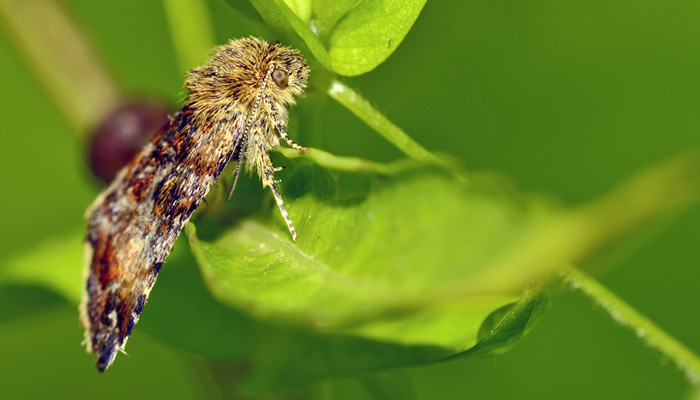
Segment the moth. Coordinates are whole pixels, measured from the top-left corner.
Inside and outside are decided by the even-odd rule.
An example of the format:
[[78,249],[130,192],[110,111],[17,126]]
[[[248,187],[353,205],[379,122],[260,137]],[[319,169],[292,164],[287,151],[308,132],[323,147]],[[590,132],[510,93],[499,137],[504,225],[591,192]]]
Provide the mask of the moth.
[[205,64],[188,72],[184,85],[190,93],[184,105],[140,152],[122,169],[114,180],[97,198],[87,211],[87,233],[85,249],[84,292],[80,307],[80,320],[83,327],[87,351],[96,354],[98,370],[102,372],[113,363],[118,351],[123,351],[127,340],[137,322],[162,265],[185,224],[229,162],[233,160],[236,164],[234,179],[229,198],[233,192],[242,164],[250,171],[257,171],[264,188],[269,186],[294,241],[298,237],[274,180],[275,169],[269,157],[269,151],[279,146],[282,138],[290,147],[302,151],[306,149],[292,141],[287,134],[287,107],[295,104],[295,97],[305,90],[310,68],[297,50],[251,37],[232,41],[217,48],[214,56]]

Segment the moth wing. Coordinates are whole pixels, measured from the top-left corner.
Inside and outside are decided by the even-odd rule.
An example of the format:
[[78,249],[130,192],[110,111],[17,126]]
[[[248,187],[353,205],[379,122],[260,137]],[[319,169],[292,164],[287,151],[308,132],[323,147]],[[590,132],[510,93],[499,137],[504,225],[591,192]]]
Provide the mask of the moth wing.
[[190,108],[184,107],[119,174],[113,183],[102,193],[88,210],[88,233],[86,244],[85,290],[81,304],[81,322],[84,328],[87,351],[97,353],[97,369],[102,371],[112,363],[118,350],[123,350],[131,331],[137,322],[162,265],[185,224],[225,167],[232,155],[241,130],[239,121],[235,120],[230,123],[214,125],[198,119]]

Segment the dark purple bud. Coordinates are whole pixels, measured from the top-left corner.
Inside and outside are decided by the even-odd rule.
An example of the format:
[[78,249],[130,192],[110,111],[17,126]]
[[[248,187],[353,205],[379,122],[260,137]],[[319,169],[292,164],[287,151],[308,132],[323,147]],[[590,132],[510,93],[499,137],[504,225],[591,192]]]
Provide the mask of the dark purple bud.
[[134,100],[123,103],[104,119],[95,132],[90,148],[90,164],[93,174],[101,180],[107,182],[111,181],[122,167],[127,164],[168,120],[169,109],[162,104],[154,101]]

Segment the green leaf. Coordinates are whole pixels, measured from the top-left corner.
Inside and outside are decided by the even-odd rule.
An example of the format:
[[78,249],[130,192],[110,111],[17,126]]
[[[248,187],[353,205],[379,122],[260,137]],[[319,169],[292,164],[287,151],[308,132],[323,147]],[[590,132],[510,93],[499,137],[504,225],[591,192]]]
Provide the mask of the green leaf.
[[362,2],[356,7],[349,11],[334,27],[330,37],[330,55],[333,71],[339,74],[349,76],[359,75],[370,71],[383,62],[392,54],[410,30],[425,4],[425,0],[400,1],[396,0],[370,0]]
[[[306,160],[301,160],[285,174],[284,197],[301,236],[296,243],[292,243],[275,209],[269,209],[269,220],[246,219],[211,240],[200,239],[193,223],[186,228],[192,251],[215,298],[224,303],[247,311],[264,321],[285,321],[320,333],[316,339],[301,340],[290,348],[301,349],[319,347],[321,342],[330,341],[326,350],[333,359],[353,358],[328,370],[324,364],[309,364],[302,368],[286,361],[286,379],[304,381],[312,377],[431,362],[468,350],[477,343],[480,325],[493,311],[518,299],[518,290],[481,292],[461,289],[478,285],[479,278],[510,244],[549,213],[541,200],[520,198],[509,185],[490,176],[476,177],[470,186],[465,187],[444,171],[411,163],[395,166],[396,172],[388,176],[327,170]],[[357,347],[367,348],[369,342],[376,353],[358,352]],[[522,336],[522,329],[507,338]],[[522,319],[529,320],[530,309]]]
[[387,166],[382,173],[331,171],[302,158],[282,173],[285,202],[299,234],[298,242],[292,242],[273,202],[261,200],[261,211],[222,230],[196,229],[192,223],[185,227],[191,249],[212,294],[219,302],[249,312],[259,320],[291,327],[271,342],[278,343],[275,352],[258,355],[258,368],[249,383],[251,392],[292,385],[332,376],[433,362],[450,357],[503,352],[528,332],[550,303],[539,287],[529,288],[528,282],[551,279],[562,268],[620,240],[646,222],[697,199],[700,182],[700,159],[691,153],[645,171],[594,203],[568,211],[541,197],[523,195],[496,175],[472,173],[468,184],[443,169],[407,162]]
[[358,0],[315,0],[313,3],[313,18],[310,22],[310,25],[314,26],[315,30],[322,39],[326,42],[332,31],[332,29],[341,17],[356,6],[362,2]]
[[425,0],[398,1],[394,0],[370,0],[361,2],[346,0],[337,2],[325,1],[314,2],[311,11],[308,1],[252,0],[251,2],[267,24],[284,33],[291,40],[295,37],[300,37],[319,62],[327,69],[341,75],[352,76],[363,74],[375,68],[392,54],[411,28],[425,4]]
[[515,345],[520,338],[529,332],[537,321],[550,307],[549,298],[538,284],[525,290],[518,302],[501,307],[490,314],[479,329],[479,343],[463,354],[470,355],[480,353],[503,353]]
[[[444,300],[465,282],[472,282],[522,230],[538,223],[546,213],[539,203],[509,198],[507,188],[476,183],[465,189],[446,172],[412,164],[390,177],[326,170],[303,159],[287,176],[284,187],[288,208],[301,236],[297,243],[292,243],[276,214],[268,224],[248,218],[212,242],[198,240],[193,225],[187,230],[194,255],[202,268],[206,279],[216,296],[226,303],[246,307],[262,317],[281,316],[305,322],[316,328],[325,329],[353,326],[362,321],[378,318],[385,322],[385,313],[392,314],[437,305],[473,309],[483,317],[494,308],[513,301],[516,293],[491,293],[463,303],[463,299]],[[440,311],[452,315],[453,309]]]
[[321,42],[318,37],[302,19],[282,0],[251,0],[251,2],[265,22],[270,26],[281,32],[298,47],[302,44],[293,40],[298,37],[301,38],[318,62],[328,69],[331,70],[331,64],[330,57],[327,50]]
[[27,251],[10,256],[0,270],[0,285],[17,284],[41,286],[54,291],[77,305],[82,295],[82,281],[84,232],[70,232],[58,237],[49,238]]
[[[258,352],[255,363],[256,367],[239,388],[244,397],[265,394],[328,378],[391,369],[440,361],[447,358],[479,354],[514,344],[536,321],[549,305],[546,295],[536,287],[527,291],[516,303],[505,306],[507,310],[498,321],[498,325],[488,334],[480,338],[476,346],[466,352],[456,353],[453,348],[424,344],[418,344],[409,346],[389,341],[366,339],[353,334],[333,333],[317,333],[296,329],[267,329],[262,349],[274,350]],[[442,328],[450,330],[467,329],[459,324],[447,325]]]
[[312,7],[311,0],[284,0],[288,7],[303,21],[307,23],[311,19]]

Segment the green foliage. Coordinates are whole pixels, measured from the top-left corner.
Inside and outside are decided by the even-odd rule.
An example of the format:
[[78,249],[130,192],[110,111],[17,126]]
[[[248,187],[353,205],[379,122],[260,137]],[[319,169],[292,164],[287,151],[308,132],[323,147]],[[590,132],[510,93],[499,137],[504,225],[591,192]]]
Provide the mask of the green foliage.
[[[543,218],[536,205],[515,201],[503,193],[503,188],[474,185],[464,189],[447,173],[414,166],[389,176],[330,171],[308,162],[300,162],[285,174],[285,191],[292,217],[304,234],[295,244],[289,241],[277,215],[273,213],[264,221],[245,220],[226,229],[210,241],[199,240],[191,223],[187,231],[193,253],[214,296],[225,304],[247,309],[262,319],[295,321],[321,331],[351,332],[360,336],[404,344],[427,344],[446,347],[454,352],[466,350],[476,343],[476,334],[481,323],[492,310],[516,299],[507,292],[481,293],[462,290],[480,286],[479,280],[488,276],[489,267],[517,235]],[[450,237],[461,237],[460,241],[446,240]]]
[[[696,201],[700,190],[700,158],[695,154],[676,156],[635,176],[604,196],[577,207],[566,206],[548,196],[525,194],[501,174],[465,171],[446,155],[436,155],[419,145],[463,135],[463,112],[475,117],[476,101],[465,101],[461,92],[447,100],[453,83],[469,75],[465,66],[447,59],[411,64],[434,69],[403,69],[404,58],[391,65],[399,83],[422,93],[414,118],[405,117],[406,132],[371,105],[375,103],[401,114],[412,105],[392,94],[381,100],[366,101],[348,82],[372,82],[372,75],[341,82],[335,75],[354,76],[373,71],[399,47],[423,9],[426,1],[226,0],[228,6],[258,25],[262,20],[285,43],[301,47],[313,67],[308,99],[301,99],[299,109],[314,103],[318,110],[293,114],[291,132],[320,129],[331,143],[336,132],[319,125],[326,108],[338,107],[335,118],[358,118],[410,159],[386,163],[368,160],[387,147],[346,129],[347,147],[314,142],[306,155],[286,149],[275,155],[277,165],[290,166],[279,174],[283,196],[300,235],[297,242],[292,242],[269,194],[260,190],[258,182],[242,181],[231,204],[217,204],[218,190],[190,224],[169,257],[127,350],[143,331],[180,353],[190,354],[208,365],[221,391],[228,390],[228,377],[237,376],[234,391],[252,396],[299,390],[303,398],[313,392],[314,385],[334,378],[362,376],[377,398],[390,390],[375,372],[418,366],[477,355],[504,354],[529,333],[551,305],[546,287],[563,269],[622,243],[641,227]],[[0,294],[10,298],[27,286],[47,288],[76,305],[81,296],[82,230],[74,230],[5,257],[0,274]],[[644,330],[644,338],[681,366],[692,384],[699,365],[695,355],[625,304],[581,274],[569,272],[568,278],[625,325]],[[216,26],[208,26],[206,3],[192,0],[186,6],[174,1],[165,2],[177,58],[184,69],[208,52]],[[433,43],[424,43],[411,57],[424,60]],[[0,321],[14,320],[19,313],[6,307]],[[464,159],[467,147],[442,146]],[[110,374],[128,366],[126,360],[118,360]],[[332,155],[339,147],[353,158]],[[230,371],[230,365],[246,365],[245,371]],[[382,86],[373,93],[382,99]],[[36,308],[50,301],[38,299]],[[499,149],[513,144],[502,140]],[[511,155],[524,152],[519,146]]]

